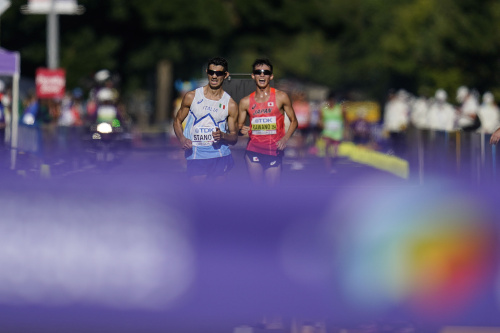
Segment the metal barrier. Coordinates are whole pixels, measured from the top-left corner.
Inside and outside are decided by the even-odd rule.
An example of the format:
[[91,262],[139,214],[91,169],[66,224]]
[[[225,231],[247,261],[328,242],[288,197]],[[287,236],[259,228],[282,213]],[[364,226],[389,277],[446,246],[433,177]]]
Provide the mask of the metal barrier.
[[404,145],[406,148],[401,157],[408,160],[410,164],[410,173],[412,177],[418,177],[420,182],[424,182],[427,177],[444,177],[467,181],[472,181],[478,183],[488,182],[492,180],[496,180],[497,174],[496,168],[498,159],[495,145],[490,145],[489,142],[491,135],[483,133],[473,132],[455,131],[451,132],[430,130],[423,130],[414,128],[410,128],[405,132]]

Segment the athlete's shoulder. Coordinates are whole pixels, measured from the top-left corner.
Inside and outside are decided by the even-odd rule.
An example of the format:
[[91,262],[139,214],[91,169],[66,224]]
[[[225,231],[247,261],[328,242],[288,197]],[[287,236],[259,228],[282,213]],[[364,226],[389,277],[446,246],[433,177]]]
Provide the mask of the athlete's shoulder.
[[184,95],[182,102],[183,105],[188,105],[189,107],[192,103],[194,99],[196,94],[196,90],[192,90],[188,92]]
[[194,99],[196,95],[197,89],[193,90],[192,90],[188,92],[185,94],[185,98],[189,98]]
[[228,102],[229,108],[236,108],[237,110],[238,105],[235,100],[231,97],[230,97]]

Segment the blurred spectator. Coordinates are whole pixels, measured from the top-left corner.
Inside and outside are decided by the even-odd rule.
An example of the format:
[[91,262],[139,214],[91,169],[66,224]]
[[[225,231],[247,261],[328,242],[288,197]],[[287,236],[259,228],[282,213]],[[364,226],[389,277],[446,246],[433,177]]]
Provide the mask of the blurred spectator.
[[434,130],[445,131],[451,131],[455,129],[456,114],[455,110],[452,105],[447,102],[447,93],[442,89],[437,89],[435,96],[435,101],[431,105],[429,109],[429,128]]
[[116,87],[115,81],[111,75],[111,71],[104,69],[95,73],[94,78],[94,87],[90,90],[89,97],[87,104],[87,113],[91,120],[96,117],[97,108],[98,104],[97,96],[100,90],[104,88],[108,89],[111,93],[111,101],[114,103],[118,103],[119,97],[119,93]]
[[466,86],[462,86],[458,88],[456,98],[459,104],[458,109],[459,114],[457,123],[458,127],[466,131],[472,131],[476,130],[481,126],[479,117],[477,115],[479,107],[479,103],[477,98]]
[[80,123],[80,115],[74,111],[73,106],[73,99],[71,94],[67,92],[63,98],[61,102],[61,111],[60,116],[57,121],[59,126],[70,127]]
[[61,162],[72,157],[69,155],[76,155],[77,149],[79,145],[79,135],[78,128],[82,123],[80,116],[80,111],[75,106],[75,101],[73,93],[67,92],[61,102],[61,107],[60,116],[58,119],[58,126],[57,130],[58,136],[58,153]]
[[338,100],[335,93],[331,92],[328,97],[327,100],[321,109],[320,118],[320,125],[322,129],[322,136],[325,143],[325,164],[327,171],[331,173],[336,172],[333,168],[333,160],[337,157],[339,144],[341,143],[344,138],[344,127],[346,116],[345,108],[343,106]]
[[500,125],[500,110],[497,104],[495,103],[493,94],[491,92],[487,92],[483,94],[483,98],[481,106],[479,108],[478,115],[480,119],[481,124],[480,131],[489,134],[493,133]]
[[350,123],[350,126],[352,134],[352,140],[355,144],[359,145],[368,146],[372,144],[372,140],[371,127],[370,123],[366,120],[367,114],[367,110],[360,108],[357,112],[356,119]]
[[21,121],[22,124],[30,126],[35,124],[35,121],[38,113],[39,107],[39,101],[35,94],[31,93],[24,102],[25,110],[22,116]]
[[310,146],[309,150],[309,154],[316,155],[317,151],[316,143],[320,136],[322,131],[320,123],[321,111],[324,101],[312,101],[310,104],[310,144],[307,146]]
[[[12,115],[11,108],[12,94],[12,90],[9,86],[9,88],[4,88],[4,92],[0,94],[1,95],[0,102],[2,106],[2,115],[4,119],[4,136],[0,138],[4,140],[4,146],[10,146],[11,134],[11,125]],[[21,114],[23,108],[19,100],[18,108],[19,106],[19,114]]]
[[298,123],[298,127],[293,136],[296,141],[296,144],[298,161],[293,162],[291,166],[292,170],[300,170],[304,168],[303,161],[305,157],[306,151],[306,141],[309,134],[310,118],[310,107],[309,102],[307,99],[306,93],[299,91],[292,94],[292,106],[295,112],[297,119]]
[[390,91],[388,96],[388,100],[384,108],[384,130],[388,133],[390,140],[390,144],[392,149],[396,155],[402,157],[406,150],[405,134],[409,121],[409,106],[406,101],[407,93],[401,90],[396,93]]
[[6,108],[4,104],[4,96],[5,84],[1,79],[0,81],[0,151],[1,149],[2,151],[5,146],[5,135],[6,121],[5,116],[6,112]]
[[86,106],[83,99],[83,93],[82,89],[77,87],[78,88],[73,89],[72,94],[72,104],[71,108],[73,113],[75,117],[75,126],[81,126],[84,124],[84,120],[86,117]]
[[97,108],[92,123],[105,122],[109,122],[111,123],[117,120],[121,123],[121,116],[116,105],[115,95],[111,89],[103,88],[98,91],[96,98],[97,100]]
[[413,101],[411,108],[410,119],[412,124],[418,129],[425,129],[429,127],[428,120],[428,116],[429,104],[428,100],[424,97],[420,96]]

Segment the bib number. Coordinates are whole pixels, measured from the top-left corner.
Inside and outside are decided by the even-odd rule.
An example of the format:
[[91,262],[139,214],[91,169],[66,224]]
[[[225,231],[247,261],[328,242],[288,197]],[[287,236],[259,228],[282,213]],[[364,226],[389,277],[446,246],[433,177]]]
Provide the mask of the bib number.
[[215,130],[215,127],[195,127],[197,128],[193,128],[192,133],[193,133],[192,138],[192,145],[195,146],[210,146],[213,144],[214,140],[212,134]]
[[277,132],[277,127],[276,118],[275,116],[271,116],[269,117],[263,117],[253,118],[251,124],[251,128],[253,136],[254,135],[267,135],[276,134]]

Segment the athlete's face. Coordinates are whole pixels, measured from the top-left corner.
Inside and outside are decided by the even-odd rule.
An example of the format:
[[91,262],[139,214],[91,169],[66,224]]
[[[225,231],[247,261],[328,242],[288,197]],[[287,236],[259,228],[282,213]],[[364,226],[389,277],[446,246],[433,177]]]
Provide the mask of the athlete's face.
[[273,74],[269,66],[264,64],[260,64],[255,66],[252,74],[252,78],[254,79],[256,83],[259,88],[264,88],[268,86],[270,82],[273,78]]
[[225,78],[230,74],[226,71],[225,71],[223,66],[211,64],[208,69],[207,72],[210,87],[216,89],[221,87]]

